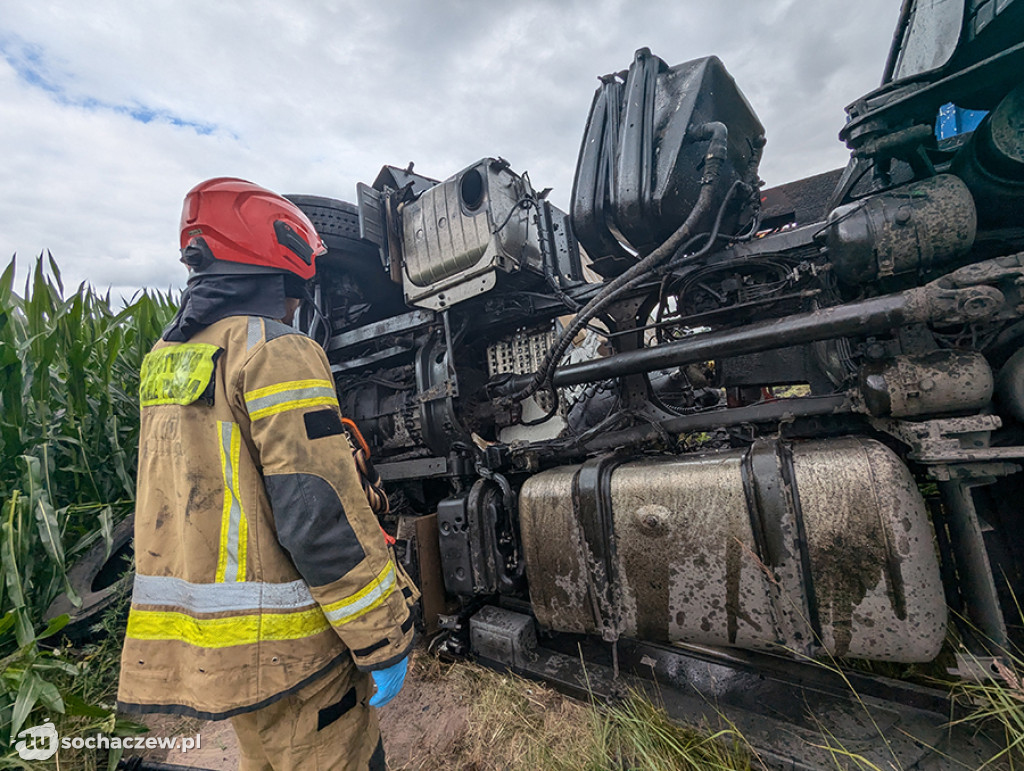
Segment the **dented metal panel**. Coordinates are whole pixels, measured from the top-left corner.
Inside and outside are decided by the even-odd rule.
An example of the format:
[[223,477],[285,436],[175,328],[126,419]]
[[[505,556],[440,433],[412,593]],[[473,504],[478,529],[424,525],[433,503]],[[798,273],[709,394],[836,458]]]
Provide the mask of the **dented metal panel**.
[[[910,473],[892,452],[874,440],[848,438],[798,444],[791,449],[772,443],[711,455],[624,463],[609,471],[607,488],[611,544],[594,544],[594,531],[580,522],[579,466],[560,467],[528,479],[520,495],[521,524],[531,599],[539,623],[557,631],[620,635],[642,639],[818,653],[890,661],[926,661],[935,657],[945,636],[946,610],[928,516]],[[606,576],[609,554],[612,576]]]

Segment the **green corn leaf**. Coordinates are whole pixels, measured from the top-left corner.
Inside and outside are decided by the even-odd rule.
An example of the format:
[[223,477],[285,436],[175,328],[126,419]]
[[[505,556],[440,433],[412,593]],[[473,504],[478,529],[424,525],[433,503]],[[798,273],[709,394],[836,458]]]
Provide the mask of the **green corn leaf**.
[[108,751],[106,768],[111,769],[118,768],[124,753],[124,749],[111,747]]
[[0,617],[0,637],[8,633],[14,626],[16,622],[16,615],[13,609],[6,612],[3,617]]
[[[114,466],[118,477],[122,484],[127,495],[134,496],[134,483],[127,472],[126,455],[123,449],[119,446],[114,446],[113,453]],[[119,433],[119,422],[116,415],[111,415],[110,424],[111,435],[116,437]]]
[[69,693],[64,696],[64,700],[66,715],[84,717],[99,719],[106,718],[111,714],[110,711],[96,705],[90,704],[74,693]]
[[60,272],[58,267],[49,249],[46,252],[50,269],[57,283],[60,294],[63,295],[64,290]]
[[105,545],[105,553],[104,560],[109,559],[112,550],[113,540],[113,511],[110,506],[106,506],[101,511],[98,517],[101,532]]
[[12,256],[11,261],[0,276],[0,300],[6,301],[13,291],[14,276],[16,268],[16,258]]
[[12,714],[10,740],[12,744],[32,709],[36,706],[44,682],[30,670],[26,670],[19,686]]
[[64,673],[73,676],[79,675],[81,671],[77,666],[68,661],[53,655],[44,655],[37,658],[33,663],[33,669],[38,673]]
[[64,628],[70,622],[70,616],[67,614],[62,614],[50,620],[45,629],[38,635],[37,639],[45,639],[55,634]]
[[[48,566],[58,585],[62,583],[68,598],[75,607],[80,607],[81,599],[76,592],[67,577],[66,563],[62,540],[62,533],[56,512],[45,487],[41,464],[38,458],[31,456],[23,456],[19,459],[26,465],[26,477],[31,483],[30,501],[35,519],[40,543],[50,561]],[[51,589],[43,599],[47,604],[55,592]]]
[[15,613],[15,627],[16,637],[19,647],[31,644],[35,638],[30,620],[26,611],[24,594],[15,545],[16,541],[15,515],[19,505],[19,494],[15,492],[7,504],[4,520],[0,526],[0,561],[2,565],[4,580],[11,605],[10,612]]
[[65,712],[65,704],[60,692],[55,684],[51,683],[39,678],[40,684],[38,688],[37,701],[50,710],[62,714]]

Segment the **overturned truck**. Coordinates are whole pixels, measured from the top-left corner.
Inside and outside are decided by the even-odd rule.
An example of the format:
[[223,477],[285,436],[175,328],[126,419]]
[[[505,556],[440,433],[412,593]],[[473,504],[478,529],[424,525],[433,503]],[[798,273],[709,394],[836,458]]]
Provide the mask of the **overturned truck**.
[[568,214],[559,210],[501,158],[484,158],[441,182],[390,166],[357,191],[357,204],[295,195],[329,246],[302,324],[328,351],[343,412],[357,424],[392,498],[389,516],[424,587],[425,622],[445,648],[528,669],[538,629],[545,645],[569,634],[621,653],[624,643],[675,644],[709,658],[765,650],[793,658],[928,662],[939,654],[951,624],[976,667],[1006,651],[1024,576],[1024,473],[1024,1],[905,2],[881,87],[850,104],[841,137],[853,152],[847,168],[762,192],[757,174],[765,130],[724,66],[714,56],[671,67],[643,48],[626,71],[602,78],[585,128]]
[[[712,57],[671,66],[643,48],[626,71],[600,79],[581,144],[569,213],[560,211],[502,158],[482,158],[442,182],[389,166],[350,203],[295,195],[330,249],[318,262],[314,301],[303,306],[300,324],[327,349],[343,413],[357,425],[391,498],[386,520],[423,590],[424,622],[438,648],[503,664],[572,686],[571,665],[582,649],[599,667],[645,669],[680,687],[754,714],[757,701],[790,718],[837,694],[808,661],[849,659],[917,663],[935,660],[954,627],[963,673],[1004,655],[1021,620],[1014,600],[1024,590],[1024,0],[905,1],[881,86],[851,104],[840,136],[852,152],[847,168],[762,192],[758,175],[765,130],[721,61]],[[908,708],[943,711],[931,692],[850,674],[861,698],[895,699]],[[794,767],[815,767],[805,753],[775,748],[765,755]]]

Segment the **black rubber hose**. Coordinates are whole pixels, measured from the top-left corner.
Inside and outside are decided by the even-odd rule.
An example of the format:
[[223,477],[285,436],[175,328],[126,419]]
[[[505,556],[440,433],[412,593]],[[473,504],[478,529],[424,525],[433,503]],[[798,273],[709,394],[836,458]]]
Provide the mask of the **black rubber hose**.
[[704,160],[704,167],[698,199],[684,223],[664,242],[645,257],[606,286],[579,312],[546,355],[541,365],[527,387],[509,396],[511,401],[520,401],[534,394],[549,382],[553,370],[577,334],[599,313],[621,294],[631,288],[638,279],[642,280],[649,272],[674,255],[679,246],[691,236],[693,230],[712,205],[713,187],[719,176],[721,168],[728,155],[728,128],[721,122],[709,122],[692,127],[686,137],[687,141],[710,141]]

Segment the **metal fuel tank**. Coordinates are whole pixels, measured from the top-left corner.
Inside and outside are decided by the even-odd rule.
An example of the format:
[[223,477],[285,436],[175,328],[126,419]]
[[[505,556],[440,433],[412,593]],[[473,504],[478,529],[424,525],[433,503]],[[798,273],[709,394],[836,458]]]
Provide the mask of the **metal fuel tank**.
[[852,437],[791,444],[759,439],[749,449],[685,457],[628,461],[610,456],[538,473],[522,486],[519,508],[531,602],[539,624],[552,630],[668,642],[685,642],[901,662],[927,662],[937,655],[945,636],[947,613],[932,530],[924,502],[908,469],[891,450],[875,440]]

